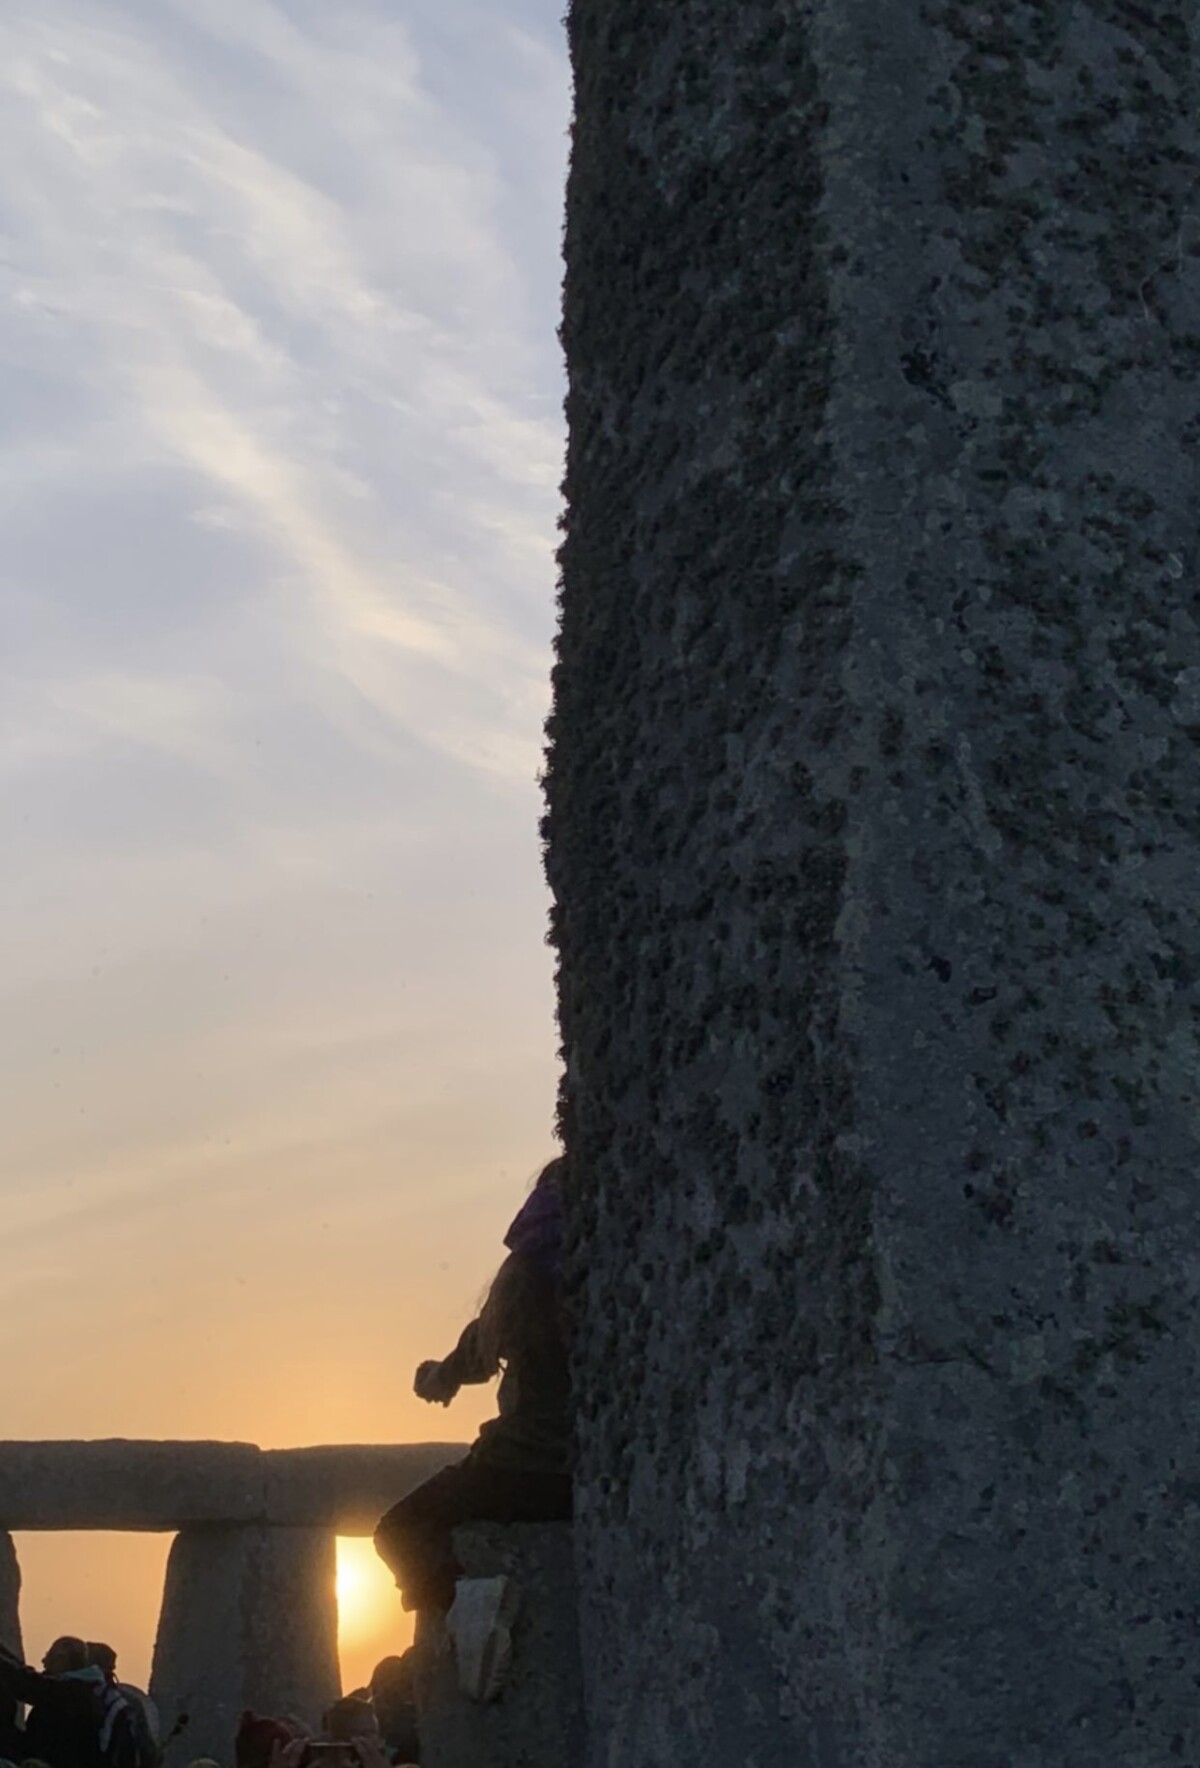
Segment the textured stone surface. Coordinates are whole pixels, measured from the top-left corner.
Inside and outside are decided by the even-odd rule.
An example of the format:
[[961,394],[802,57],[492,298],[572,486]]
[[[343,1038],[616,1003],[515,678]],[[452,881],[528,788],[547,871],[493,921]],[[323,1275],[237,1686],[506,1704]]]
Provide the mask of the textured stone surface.
[[21,1574],[14,1542],[8,1533],[0,1530],[0,1644],[22,1656],[22,1640],[20,1622],[20,1606]]
[[168,1763],[183,1763],[204,1755],[229,1763],[241,1711],[247,1708],[266,1715],[295,1715],[314,1725],[338,1692],[335,1538],[329,1531],[254,1525],[239,1527],[193,1527],[178,1534],[170,1553],[150,1690],[167,1731],[181,1711],[189,1713],[189,1725],[168,1754]]
[[1200,1508],[1197,1378],[1200,635],[1197,624],[1200,409],[1200,32],[1194,0],[962,2],[574,0],[570,22],[577,94],[564,319],[571,441],[547,822],[566,1072],[563,1132],[583,1180],[572,1198],[580,1453],[578,1530],[591,1768],[730,1760],[755,1768],[1149,1768],[1200,1759],[1193,1663]]
[[103,1440],[78,1442],[0,1442],[0,1526],[16,1529],[165,1529],[195,1521],[252,1521],[264,1510],[261,1452],[253,1445],[206,1442],[185,1443]]
[[255,1522],[327,1528],[343,1534],[370,1534],[384,1511],[414,1487],[465,1452],[463,1444],[441,1444],[323,1447],[265,1452],[249,1444],[107,1440],[78,1442],[0,1442],[0,1527],[15,1529],[165,1530],[192,1524]]
[[520,1605],[514,1621],[512,1662],[503,1688],[494,1703],[481,1704],[460,1694],[453,1650],[446,1645],[442,1617],[419,1617],[417,1685],[423,1768],[578,1768],[583,1760],[583,1712],[575,1582],[570,1527],[473,1525],[455,1532],[456,1555],[467,1576],[487,1577],[506,1572],[520,1587]]

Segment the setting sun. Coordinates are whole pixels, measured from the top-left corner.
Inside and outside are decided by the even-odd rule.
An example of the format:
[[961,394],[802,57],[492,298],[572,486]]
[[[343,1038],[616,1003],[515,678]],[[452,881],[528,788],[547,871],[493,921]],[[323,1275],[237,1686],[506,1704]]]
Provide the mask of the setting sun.
[[350,1557],[344,1550],[357,1544],[343,1540],[339,1545],[336,1591],[339,1607],[339,1614],[345,1624],[353,1625],[361,1612],[362,1600],[366,1584],[366,1576],[357,1556]]
[[413,1640],[413,1617],[405,1613],[390,1573],[378,1558],[372,1540],[353,1537],[338,1538],[336,1586],[339,1620],[339,1649],[343,1689],[347,1691],[365,1685],[375,1664],[384,1656],[403,1652]]

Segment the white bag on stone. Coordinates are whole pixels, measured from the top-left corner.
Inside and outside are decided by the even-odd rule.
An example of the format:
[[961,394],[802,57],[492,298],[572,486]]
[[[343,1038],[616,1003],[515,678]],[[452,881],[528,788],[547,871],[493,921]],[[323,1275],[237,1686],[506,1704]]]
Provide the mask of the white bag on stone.
[[459,1578],[446,1622],[447,1632],[455,1648],[460,1690],[470,1698],[484,1703],[497,1698],[513,1655],[511,1630],[519,1600],[518,1587],[506,1575],[483,1578]]

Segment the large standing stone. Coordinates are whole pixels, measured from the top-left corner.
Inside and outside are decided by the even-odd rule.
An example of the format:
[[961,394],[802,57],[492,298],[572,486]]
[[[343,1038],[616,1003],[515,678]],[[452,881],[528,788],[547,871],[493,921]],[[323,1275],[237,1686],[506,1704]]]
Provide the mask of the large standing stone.
[[15,1545],[10,1534],[0,1530],[0,1644],[21,1657],[23,1651],[20,1618],[21,1573]]
[[1195,1568],[1199,1560],[1200,940],[1200,551],[1200,39],[1194,2],[884,0],[573,0],[577,110],[568,220],[569,507],[548,796],[576,1259],[580,1559],[592,1766],[736,1761],[762,1768],[1147,1768],[1200,1758],[1195,1679]]
[[186,1761],[205,1754],[228,1763],[239,1719],[244,1708],[272,1716],[295,1715],[314,1725],[338,1692],[335,1538],[329,1531],[257,1526],[191,1528],[178,1534],[170,1553],[150,1690],[167,1731],[181,1711],[189,1713],[189,1724],[169,1760]]
[[455,1554],[467,1577],[489,1578],[502,1573],[511,1578],[516,1592],[511,1663],[497,1698],[486,1703],[466,1697],[460,1688],[457,1663],[440,1614],[419,1616],[417,1681],[422,1768],[578,1768],[583,1760],[583,1702],[571,1529],[566,1526],[505,1526],[478,1524],[455,1531]]

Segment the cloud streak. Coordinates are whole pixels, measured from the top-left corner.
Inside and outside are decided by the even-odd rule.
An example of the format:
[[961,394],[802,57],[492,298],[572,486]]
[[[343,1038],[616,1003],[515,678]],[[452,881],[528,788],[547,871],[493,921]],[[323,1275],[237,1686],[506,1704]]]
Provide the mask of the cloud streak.
[[[428,1244],[456,1247],[445,1294],[418,1253],[412,1290],[449,1321],[483,1280],[508,1196],[546,1148],[556,1074],[535,781],[548,688],[561,435],[561,372],[554,330],[568,91],[556,1],[396,7],[377,0],[13,0],[0,11],[0,697],[0,1072],[5,1084],[0,1204],[22,1251],[8,1306],[40,1321],[46,1381],[0,1375],[0,1403],[13,1431],[184,1428],[235,1435],[263,1403],[274,1440],[303,1440],[312,1419],[287,1413],[288,1371],[240,1385],[219,1358],[259,1317],[288,1318],[296,1293],[271,1248],[319,1270],[332,1194],[347,1221],[396,1233],[416,1207]],[[382,1244],[365,1248],[351,1312],[363,1332],[394,1302],[395,1262]],[[101,1420],[88,1322],[101,1318],[126,1369],[120,1419]],[[119,1256],[186,1299],[186,1319],[117,1279]],[[220,1271],[235,1244],[260,1259],[257,1293],[232,1292]],[[344,1428],[385,1436],[365,1375]],[[195,1371],[188,1395],[165,1397],[160,1376],[176,1359]]]
[[[107,454],[125,460],[130,480],[148,458],[173,462],[196,486],[196,516],[223,510],[228,531],[243,527],[265,546],[294,642],[389,720],[472,765],[527,779],[538,743],[523,696],[487,694],[490,679],[544,679],[559,428],[545,401],[558,371],[551,340],[523,332],[521,275],[492,219],[501,196],[495,155],[425,96],[410,34],[372,8],[329,8],[307,32],[275,5],[76,6],[60,1],[8,15],[0,27],[5,151],[8,211],[19,219],[4,245],[11,332],[26,360],[77,364],[83,434],[74,449],[59,434],[47,488],[60,498],[89,470],[85,411],[104,410]],[[218,101],[221,56],[269,81],[254,112]],[[439,720],[418,682],[429,667],[485,688]],[[314,148],[287,133],[304,127],[321,138],[324,190],[313,181]],[[36,495],[23,449],[6,456],[23,496]],[[536,624],[527,584],[541,578]],[[207,66],[198,43],[219,57]]]

